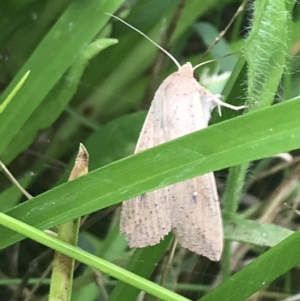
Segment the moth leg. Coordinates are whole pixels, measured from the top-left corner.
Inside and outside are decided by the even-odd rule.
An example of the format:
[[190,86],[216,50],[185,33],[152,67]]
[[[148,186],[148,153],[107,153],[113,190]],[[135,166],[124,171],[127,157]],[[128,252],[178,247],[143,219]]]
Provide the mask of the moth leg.
[[232,105],[221,100],[222,96],[223,95],[217,94],[216,95],[212,95],[212,101],[218,106],[218,110],[220,117],[221,115],[221,111],[220,107],[222,106],[227,107],[234,110],[240,110],[248,107],[247,105],[243,105],[239,106]]

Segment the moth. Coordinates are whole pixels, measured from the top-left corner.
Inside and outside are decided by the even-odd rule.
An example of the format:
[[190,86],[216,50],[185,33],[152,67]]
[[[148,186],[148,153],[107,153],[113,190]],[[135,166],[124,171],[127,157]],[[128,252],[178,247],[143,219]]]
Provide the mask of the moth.
[[[181,245],[191,251],[215,261],[220,260],[223,247],[223,229],[221,212],[214,174],[209,173],[194,178],[152,191],[123,202],[121,213],[120,232],[126,235],[129,246],[139,248],[157,244],[172,230]],[[143,35],[172,59],[178,67],[178,71],[171,74],[166,78],[156,91],[138,140],[135,153],[142,151],[168,141],[207,127],[213,109],[218,106],[220,113],[220,105],[236,110],[244,109],[246,106],[233,106],[222,101],[219,95],[215,95],[200,85],[193,75],[194,71],[199,65],[193,68],[190,62],[181,66],[171,55],[143,33],[121,19],[111,15]]]

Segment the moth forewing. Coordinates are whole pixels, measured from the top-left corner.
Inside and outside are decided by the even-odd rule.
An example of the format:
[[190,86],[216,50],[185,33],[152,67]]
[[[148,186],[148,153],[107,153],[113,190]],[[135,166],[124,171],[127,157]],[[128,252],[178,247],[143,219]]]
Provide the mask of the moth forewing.
[[[167,197],[166,191],[169,188],[164,188],[147,193],[124,202],[122,205],[120,226],[121,232],[125,234],[127,238],[130,247],[143,247],[156,244],[167,234],[171,231],[171,214],[170,201]],[[162,124],[163,121],[161,115],[163,108],[163,104],[161,100],[161,96],[166,87],[162,84],[157,91],[147,115],[136,146],[135,153],[149,148],[165,142],[165,137]]]
[[218,197],[213,173],[209,173],[189,180],[174,184],[172,187],[172,194],[174,195],[172,217],[172,229],[181,245],[196,253],[207,257],[211,260],[218,261],[221,257],[223,246],[223,228]]
[[121,233],[125,234],[130,247],[144,247],[156,244],[167,234],[171,231],[171,211],[169,207],[170,201],[166,199],[166,193],[165,188],[150,192],[127,201],[123,202],[121,214]]
[[[172,195],[168,193],[169,187],[150,192],[126,201],[122,204],[120,228],[122,233],[126,235],[128,242],[131,247],[142,247],[158,243],[165,235],[171,231],[171,213]],[[193,74],[191,65],[187,68],[183,68],[183,73],[187,73],[187,77],[181,74],[180,70],[168,76],[160,86],[156,92],[139,137],[135,151],[136,152],[142,151],[165,142],[172,139],[173,131],[170,131],[170,127],[168,119],[173,115],[169,114],[175,109],[178,102],[169,104],[169,100],[171,100],[172,95],[181,95],[183,87],[176,85],[176,82],[183,80],[190,84],[193,90],[195,89],[189,80],[189,73]],[[166,120],[162,117],[166,115]],[[201,122],[202,118],[198,120]]]

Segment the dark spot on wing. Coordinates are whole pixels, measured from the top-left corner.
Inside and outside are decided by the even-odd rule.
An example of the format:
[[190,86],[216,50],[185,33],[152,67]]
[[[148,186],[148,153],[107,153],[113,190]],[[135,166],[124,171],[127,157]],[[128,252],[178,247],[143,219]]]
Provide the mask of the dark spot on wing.
[[193,192],[192,197],[193,200],[195,204],[199,201],[198,197],[198,193],[197,192]]

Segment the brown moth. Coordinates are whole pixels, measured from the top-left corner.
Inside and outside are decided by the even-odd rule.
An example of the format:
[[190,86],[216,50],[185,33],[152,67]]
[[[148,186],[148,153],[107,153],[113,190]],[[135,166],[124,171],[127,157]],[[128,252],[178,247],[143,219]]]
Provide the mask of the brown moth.
[[[221,257],[223,246],[223,227],[219,201],[213,172],[149,192],[124,202],[122,206],[120,231],[125,234],[130,247],[144,247],[157,244],[167,234],[172,230],[175,234],[177,239],[182,246],[200,255],[207,257],[211,260],[218,261]],[[236,110],[245,108],[245,106],[235,106],[222,102],[219,96],[214,95],[203,87],[194,79],[193,72],[198,66],[193,68],[190,62],[182,66],[167,52],[144,34],[121,19],[113,16],[144,36],[169,56],[178,66],[178,70],[167,77],[159,87],[155,94],[138,140],[135,153],[142,151],[168,141],[207,127],[213,109],[217,106],[224,106]]]

